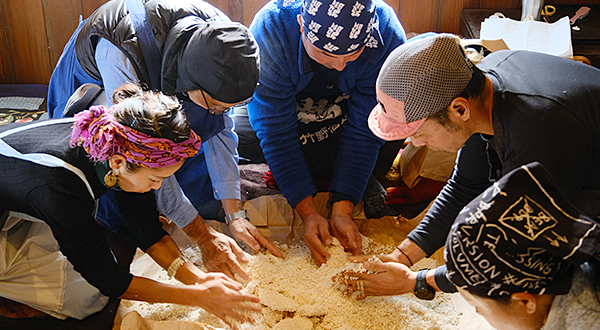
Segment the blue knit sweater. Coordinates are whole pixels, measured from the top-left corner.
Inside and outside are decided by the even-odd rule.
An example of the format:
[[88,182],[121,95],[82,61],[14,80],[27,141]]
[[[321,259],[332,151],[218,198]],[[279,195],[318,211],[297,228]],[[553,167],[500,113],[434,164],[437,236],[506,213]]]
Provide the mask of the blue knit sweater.
[[[298,0],[284,7],[288,0],[272,0],[257,13],[250,28],[260,47],[261,69],[259,84],[252,102],[248,105],[250,121],[260,140],[265,157],[282,193],[293,208],[305,198],[316,193],[317,189],[313,183],[303,156],[297,130],[296,94],[305,88],[313,76],[309,62],[303,48],[297,16],[300,12],[303,0]],[[382,42],[373,47],[366,47],[358,59],[349,63],[339,74],[339,87],[342,92],[350,96],[348,117],[340,143],[330,188],[331,192],[344,194],[355,204],[360,201],[383,141],[374,136],[367,125],[368,115],[377,102],[375,91],[375,85],[379,70],[390,52],[405,42],[405,33],[393,9],[381,0],[375,0],[377,20]]]

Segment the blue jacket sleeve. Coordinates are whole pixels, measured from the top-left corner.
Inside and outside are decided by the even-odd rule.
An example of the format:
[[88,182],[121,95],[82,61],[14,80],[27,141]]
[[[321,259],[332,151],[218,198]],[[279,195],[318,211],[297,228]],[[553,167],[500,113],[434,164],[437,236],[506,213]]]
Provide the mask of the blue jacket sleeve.
[[229,112],[228,114],[223,116],[225,127],[222,131],[204,143],[204,150],[207,166],[213,189],[213,194],[216,200],[227,199],[240,199],[240,180],[238,164],[238,157],[237,148],[238,138],[233,128],[234,124]]
[[95,59],[100,73],[102,77],[102,81],[105,92],[107,105],[112,107],[112,95],[114,90],[126,83],[131,82],[138,81],[138,78],[132,65],[128,58],[114,45],[109,41],[103,38],[101,38],[96,48]]
[[178,227],[183,228],[193,221],[198,214],[197,211],[183,192],[175,176],[171,175],[164,180],[162,186],[155,192],[157,205],[158,210],[177,225]]

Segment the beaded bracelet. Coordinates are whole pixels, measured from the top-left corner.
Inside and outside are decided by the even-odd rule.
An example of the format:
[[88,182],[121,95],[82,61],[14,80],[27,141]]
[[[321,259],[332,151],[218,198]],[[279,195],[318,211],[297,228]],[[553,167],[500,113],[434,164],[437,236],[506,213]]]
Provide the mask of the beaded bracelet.
[[183,257],[179,256],[171,263],[167,270],[167,275],[168,273],[169,278],[171,278],[176,274],[178,270],[186,261]]

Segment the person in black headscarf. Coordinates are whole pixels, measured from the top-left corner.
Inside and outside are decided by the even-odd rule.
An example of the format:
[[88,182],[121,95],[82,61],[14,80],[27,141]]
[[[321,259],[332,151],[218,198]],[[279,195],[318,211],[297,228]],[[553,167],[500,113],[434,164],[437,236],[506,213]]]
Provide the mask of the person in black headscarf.
[[[158,209],[187,233],[199,246],[209,270],[220,271],[230,276],[236,273],[243,277],[248,277],[238,263],[247,260],[233,239],[212,230],[202,218],[226,221],[234,237],[243,241],[257,251],[262,245],[279,257],[281,252],[249,222],[247,213],[241,208],[239,174],[237,166],[237,137],[233,129],[233,122],[228,113],[232,107],[249,102],[257,85],[259,73],[259,56],[257,44],[248,29],[239,23],[233,22],[218,9],[202,1],[173,1],[162,0],[143,2],[139,0],[114,0],[103,5],[78,27],[65,48],[50,81],[48,100],[49,115],[54,118],[62,117],[70,110],[67,105],[73,92],[85,83],[92,83],[103,87],[107,95],[126,82],[137,81],[166,94],[177,96],[181,101],[193,129],[202,138],[203,144],[200,153],[185,164],[175,177],[168,178],[157,193]],[[117,208],[112,194],[107,194],[99,203],[98,217],[117,233],[126,238],[132,237],[127,224]]]
[[598,260],[600,247],[600,224],[575,209],[557,188],[546,169],[537,161],[514,170],[470,203],[463,209],[452,227],[446,242],[445,253],[447,276],[466,300],[496,329],[595,329],[600,327],[600,264]]
[[[446,269],[446,284],[434,279],[435,270],[424,269],[417,272],[412,271],[405,265],[396,263],[397,271],[393,272],[374,263],[364,266],[372,272],[366,273],[347,272],[337,276],[336,280],[346,281],[348,294],[355,294],[360,300],[369,295],[387,295],[414,292],[423,298],[432,299],[439,290],[450,292],[456,290],[496,329],[553,329],[597,329],[600,325],[600,224],[574,208],[559,190],[546,169],[537,161],[514,169],[463,208],[454,222],[447,239],[444,252],[445,266],[438,267],[438,271]],[[372,286],[374,278],[378,278],[377,287]]]

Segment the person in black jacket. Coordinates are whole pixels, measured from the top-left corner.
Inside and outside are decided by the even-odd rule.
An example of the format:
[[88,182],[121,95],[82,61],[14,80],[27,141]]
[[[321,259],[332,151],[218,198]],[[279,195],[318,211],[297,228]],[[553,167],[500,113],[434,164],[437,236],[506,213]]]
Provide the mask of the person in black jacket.
[[[203,146],[198,155],[187,162],[175,177],[167,179],[164,186],[156,192],[160,211],[185,231],[201,250],[209,269],[223,272],[231,277],[236,273],[244,278],[248,277],[238,263],[247,260],[233,239],[214,231],[208,231],[203,219],[226,221],[233,236],[257,251],[262,245],[278,256],[282,256],[280,251],[249,222],[247,214],[242,210],[237,149],[237,136],[233,130],[232,107],[250,101],[257,84],[259,73],[259,52],[254,38],[242,24],[232,21],[218,9],[203,1],[133,0],[108,1],[80,25],[67,44],[51,78],[48,96],[48,111],[52,118],[62,117],[65,106],[73,92],[84,83],[92,83],[104,87],[106,96],[123,84],[132,81],[140,82],[180,100],[192,127],[202,138]],[[118,212],[112,193],[108,193],[100,201],[98,217],[124,238],[131,240],[131,233],[125,229],[123,215]],[[136,25],[140,16],[148,19],[149,26]],[[144,39],[145,31],[150,37],[149,43]],[[136,4],[141,8],[141,14],[136,11]]]
[[[118,89],[113,97],[116,105],[107,110],[104,106],[95,106],[70,118],[48,120],[25,125],[11,124],[0,127],[0,186],[0,209],[9,212],[1,231],[4,257],[0,266],[0,296],[26,304],[60,318],[70,317],[82,319],[102,309],[110,297],[156,302],[165,302],[202,307],[223,319],[244,321],[248,318],[239,314],[244,311],[259,311],[258,298],[239,292],[243,285],[219,273],[204,273],[183,257],[176,244],[164,230],[159,219],[154,190],[159,189],[164,179],[174,174],[186,160],[197,154],[202,142],[191,128],[177,100],[159,93],[141,91],[139,86],[131,84]],[[146,278],[135,276],[118,266],[106,239],[106,234],[94,219],[95,201],[108,191],[113,191],[120,210],[127,219],[137,246],[148,254],[173,277],[186,285],[168,285]]]

